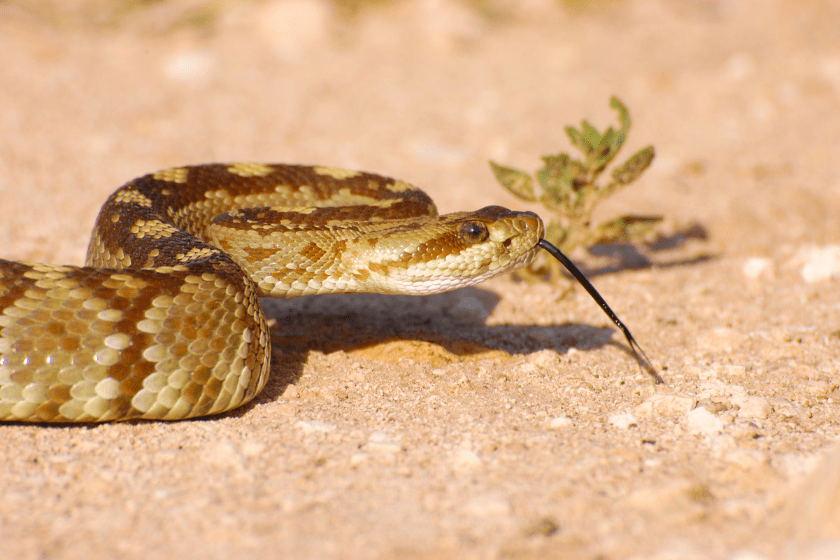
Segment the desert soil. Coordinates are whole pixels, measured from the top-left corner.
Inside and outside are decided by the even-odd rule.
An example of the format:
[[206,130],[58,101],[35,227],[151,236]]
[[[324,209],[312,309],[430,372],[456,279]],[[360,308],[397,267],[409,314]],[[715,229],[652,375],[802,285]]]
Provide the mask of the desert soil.
[[599,207],[596,220],[627,213],[664,215],[665,223],[647,243],[572,254],[639,340],[668,383],[655,387],[631,357],[623,339],[585,292],[564,282],[527,284],[505,277],[468,289],[427,297],[362,295],[264,302],[273,326],[273,378],[255,402],[227,415],[194,421],[68,426],[0,425],[0,557],[20,559],[193,558],[711,559],[838,558],[840,554],[840,370],[840,55],[838,2],[771,0],[633,0],[608,2],[410,0],[365,4],[354,11],[321,0],[108,2],[8,0],[0,4],[0,173],[2,258],[81,265],[96,211],[111,191],[131,178],[168,166],[217,161],[303,162],[369,170],[401,178],[426,189],[444,213],[496,204],[526,208],[493,181],[488,159],[534,171],[542,155],[570,149],[563,128],[585,118],[602,127],[616,122],[607,100],[615,93],[629,106],[634,121],[625,155],[653,143],[658,157],[640,181]]

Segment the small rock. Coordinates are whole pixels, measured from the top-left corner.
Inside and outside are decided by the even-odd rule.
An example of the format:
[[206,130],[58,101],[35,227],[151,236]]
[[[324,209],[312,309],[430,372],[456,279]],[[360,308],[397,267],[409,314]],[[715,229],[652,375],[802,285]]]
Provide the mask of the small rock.
[[822,381],[808,381],[805,385],[805,390],[813,396],[817,398],[826,398],[831,391],[831,388],[828,382]]
[[734,449],[727,452],[724,458],[728,463],[734,464],[746,470],[752,470],[764,466],[769,466],[770,462],[769,455],[764,451],[756,449]]
[[627,413],[622,413],[609,416],[608,420],[611,425],[619,429],[627,429],[631,427],[638,426],[637,419],[633,414]]
[[524,363],[517,367],[517,372],[521,374],[530,374],[536,372],[538,369],[536,365],[532,363]]
[[723,421],[703,407],[698,407],[686,413],[683,419],[682,423],[686,429],[690,432],[703,435],[714,435],[722,432],[724,425]]
[[318,433],[326,433],[334,430],[336,426],[325,422],[316,420],[308,421],[300,420],[295,425],[296,427],[301,429],[305,434]]
[[730,399],[731,404],[738,405],[739,409],[737,413],[738,417],[758,419],[767,419],[773,411],[773,407],[768,400],[764,398],[739,395],[732,395]]
[[282,396],[286,400],[299,398],[299,392],[297,388],[294,384],[289,384],[285,389]]
[[349,462],[351,467],[356,467],[367,461],[368,457],[368,453],[358,452],[353,454],[350,458]]
[[550,429],[561,429],[571,427],[573,426],[573,422],[569,417],[565,416],[559,416],[551,419],[549,425]]
[[401,451],[401,446],[397,440],[385,432],[379,431],[373,431],[370,436],[368,442],[365,446],[366,450],[383,452],[386,453],[397,453]]
[[243,457],[233,444],[226,440],[222,440],[210,448],[204,455],[206,461],[218,468],[231,468],[237,470],[243,469]]
[[652,395],[634,409],[637,414],[662,416],[671,415],[679,415],[684,414],[694,408],[696,402],[694,398],[690,396],[678,393],[674,394],[669,393],[667,394],[656,394]]
[[816,246],[803,249],[798,252],[797,259],[803,263],[801,268],[800,273],[804,281],[810,284],[840,277],[840,245],[828,245],[824,246]]
[[474,470],[483,466],[483,462],[477,453],[471,450],[459,449],[453,454],[452,463],[455,468],[465,470]]
[[549,349],[545,349],[531,354],[530,353],[526,361],[542,369],[548,368],[558,364],[560,360],[560,356],[556,351]]
[[771,259],[767,258],[752,257],[747,259],[742,266],[742,273],[748,278],[753,280],[757,279],[766,273],[769,274],[772,270],[773,263]]
[[464,503],[462,510],[465,514],[477,517],[503,517],[511,514],[512,510],[511,505],[507,499],[500,495],[495,493],[485,493],[473,497]]
[[243,442],[241,449],[243,456],[250,458],[258,456],[262,454],[267,445],[257,440],[250,439]]

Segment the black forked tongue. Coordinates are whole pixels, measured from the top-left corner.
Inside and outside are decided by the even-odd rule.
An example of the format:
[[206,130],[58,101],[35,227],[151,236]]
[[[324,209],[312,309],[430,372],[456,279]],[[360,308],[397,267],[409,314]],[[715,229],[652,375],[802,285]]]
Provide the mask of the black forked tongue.
[[544,239],[540,239],[537,245],[544,249],[565,266],[572,275],[578,281],[612,321],[624,334],[635,357],[640,366],[654,379],[654,383],[658,384],[665,383],[629,330],[618,317],[595,288],[571,260],[557,248]]

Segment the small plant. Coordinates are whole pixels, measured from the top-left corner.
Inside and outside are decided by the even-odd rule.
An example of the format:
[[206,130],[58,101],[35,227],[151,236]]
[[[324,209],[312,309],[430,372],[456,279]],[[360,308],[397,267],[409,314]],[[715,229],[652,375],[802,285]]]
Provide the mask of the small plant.
[[[591,223],[592,212],[598,203],[636,180],[654,159],[654,146],[646,146],[610,172],[611,180],[605,184],[596,183],[605,169],[617,155],[625,140],[631,123],[627,108],[615,97],[611,97],[610,104],[618,113],[620,126],[617,131],[610,127],[602,133],[584,119],[579,130],[569,125],[565,130],[572,144],[583,154],[583,159],[575,159],[565,153],[543,156],[544,166],[535,173],[542,192],[535,194],[533,177],[520,170],[503,166],[491,161],[490,165],[498,181],[510,192],[526,202],[539,202],[555,215],[546,226],[545,239],[567,254],[580,245],[589,246],[601,243],[638,240],[664,218],[656,216],[623,215],[593,227]],[[531,273],[555,277],[560,269],[558,263],[549,260],[549,268],[530,268]]]

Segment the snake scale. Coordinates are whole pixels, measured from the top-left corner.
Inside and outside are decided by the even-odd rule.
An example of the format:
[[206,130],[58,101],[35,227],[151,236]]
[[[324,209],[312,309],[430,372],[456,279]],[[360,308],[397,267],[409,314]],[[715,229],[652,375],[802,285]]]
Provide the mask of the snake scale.
[[270,344],[268,329],[258,298],[344,292],[428,294],[470,285],[529,263],[540,249],[544,227],[536,213],[515,212],[496,206],[439,216],[430,197],[409,183],[373,174],[327,167],[238,163],[171,168],[130,181],[111,195],[101,209],[92,234],[85,267],[33,264],[0,260],[0,420],[32,422],[92,422],[137,419],[180,419],[221,413],[248,402],[264,387],[269,372]]

